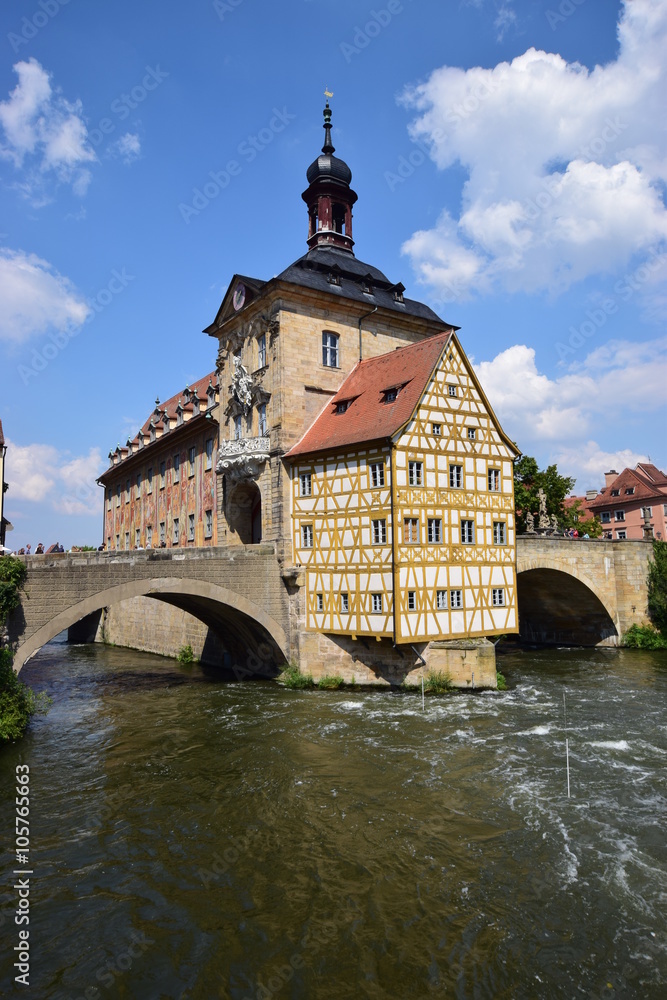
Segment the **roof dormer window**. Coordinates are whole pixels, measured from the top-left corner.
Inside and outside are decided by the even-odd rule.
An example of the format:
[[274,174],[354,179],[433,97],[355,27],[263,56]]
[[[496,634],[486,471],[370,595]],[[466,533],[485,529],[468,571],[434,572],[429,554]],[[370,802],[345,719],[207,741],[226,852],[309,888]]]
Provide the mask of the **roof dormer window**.
[[339,266],[335,265],[330,271],[328,276],[328,280],[330,284],[340,287],[341,283],[341,272]]
[[402,285],[402,283],[399,283],[393,287],[393,295],[395,303],[404,303],[404,298],[403,294],[405,290],[405,286]]
[[176,410],[177,426],[181,426],[184,422],[183,415],[183,406],[181,400],[179,399]]
[[396,401],[397,397],[403,386],[395,386],[382,390],[382,403],[392,403]]
[[351,399],[338,401],[335,405],[335,413],[340,414],[345,413],[351,404]]
[[633,495],[635,492],[635,488],[634,486],[625,489],[625,494],[628,495]]
[[371,276],[368,274],[361,279],[361,286],[363,293],[369,295],[373,295],[373,288]]
[[200,398],[196,394],[192,396],[193,408],[193,416],[197,417],[200,413]]
[[619,496],[620,494],[620,489],[612,489],[611,492],[611,496]]

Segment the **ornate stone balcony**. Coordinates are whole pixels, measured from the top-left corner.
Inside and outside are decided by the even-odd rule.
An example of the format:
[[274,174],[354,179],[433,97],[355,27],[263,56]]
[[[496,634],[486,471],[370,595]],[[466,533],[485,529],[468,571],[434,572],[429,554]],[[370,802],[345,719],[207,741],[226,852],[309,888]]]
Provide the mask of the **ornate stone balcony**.
[[259,474],[261,465],[269,459],[270,440],[268,436],[221,441],[218,453],[217,471],[238,479],[255,479]]

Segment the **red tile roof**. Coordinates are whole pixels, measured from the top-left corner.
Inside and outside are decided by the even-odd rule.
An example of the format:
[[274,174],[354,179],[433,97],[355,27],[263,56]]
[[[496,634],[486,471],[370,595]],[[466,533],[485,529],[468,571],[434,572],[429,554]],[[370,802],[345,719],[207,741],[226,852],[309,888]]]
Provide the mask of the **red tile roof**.
[[[625,468],[610,485],[601,490],[597,497],[587,504],[589,510],[594,513],[600,509],[643,501],[667,495],[667,477],[653,465],[639,464],[635,469]],[[653,482],[648,476],[643,470],[651,470]],[[618,495],[612,495],[612,491],[618,490]],[[625,493],[629,489],[633,489],[633,493]]]
[[[325,406],[297,444],[286,454],[287,458],[390,437],[410,419],[451,335],[448,331],[389,353],[357,363],[336,394]],[[383,402],[385,390],[401,386],[395,402]],[[336,404],[347,400],[351,402],[344,413],[336,413]]]

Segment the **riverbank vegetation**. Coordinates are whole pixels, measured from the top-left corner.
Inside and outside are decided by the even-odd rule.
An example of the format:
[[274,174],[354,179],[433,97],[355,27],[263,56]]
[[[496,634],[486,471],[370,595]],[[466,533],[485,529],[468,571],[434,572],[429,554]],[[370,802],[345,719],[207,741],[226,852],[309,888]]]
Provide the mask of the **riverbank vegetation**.
[[648,583],[648,599],[647,606],[649,623],[632,625],[623,636],[623,645],[630,648],[649,649],[667,649],[667,542],[655,539],[653,543],[653,561],[649,564]]
[[13,657],[10,649],[2,647],[2,637],[7,620],[14,610],[18,608],[21,598],[20,592],[26,576],[26,568],[24,562],[10,556],[1,556],[0,561],[0,743],[10,742],[22,737],[33,714],[47,712],[51,701],[44,693],[37,694],[20,680],[13,669]]

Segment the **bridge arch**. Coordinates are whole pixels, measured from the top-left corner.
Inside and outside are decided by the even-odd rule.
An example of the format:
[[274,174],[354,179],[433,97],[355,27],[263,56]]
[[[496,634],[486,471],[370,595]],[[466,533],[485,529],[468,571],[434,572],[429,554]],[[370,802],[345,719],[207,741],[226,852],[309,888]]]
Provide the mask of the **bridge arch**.
[[257,604],[233,591],[213,583],[185,578],[169,578],[161,577],[127,582],[97,592],[61,611],[19,644],[14,655],[14,670],[18,673],[30,657],[59,634],[87,616],[108,606],[136,597],[150,597],[173,605],[191,614],[209,626],[230,636],[236,649],[242,651],[238,665],[244,674],[258,672],[268,655],[273,655],[276,661],[283,662],[288,659],[288,641],[283,627]]
[[597,583],[582,572],[573,573],[570,569],[556,569],[547,558],[522,559],[518,567],[517,586],[520,638],[525,641],[555,645],[595,646],[601,643],[616,645],[619,637],[618,622],[614,607],[610,607],[608,597]]

